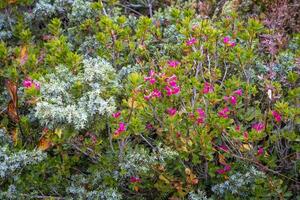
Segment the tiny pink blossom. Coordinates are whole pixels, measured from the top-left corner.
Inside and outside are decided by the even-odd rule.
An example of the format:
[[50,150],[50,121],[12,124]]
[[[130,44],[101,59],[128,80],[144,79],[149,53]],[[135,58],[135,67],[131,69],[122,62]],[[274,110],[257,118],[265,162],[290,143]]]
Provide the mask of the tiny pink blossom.
[[236,105],[237,101],[237,97],[235,96],[228,96],[230,97],[225,96],[224,99],[224,100],[229,101],[232,105]]
[[120,121],[118,129],[115,131],[115,134],[116,136],[119,135],[126,130],[126,126],[125,123],[121,122]]
[[204,83],[203,92],[205,94],[210,93],[214,91],[214,89],[213,85],[209,84],[211,83],[206,82]]
[[225,170],[223,168],[221,169],[216,170],[216,173],[221,174],[225,174]]
[[281,120],[281,116],[278,112],[274,110],[273,112],[272,110],[272,114],[276,122],[280,122]]
[[261,132],[265,127],[264,123],[260,122],[257,123],[253,125],[252,124],[252,128],[258,132]]
[[151,96],[158,98],[159,98],[163,95],[161,93],[158,89],[154,89],[152,93],[151,92]]
[[191,46],[197,42],[196,37],[195,39],[194,37],[186,41],[186,45],[189,46]]
[[259,147],[257,153],[258,157],[259,156],[263,155],[264,151],[263,147]]
[[167,96],[171,96],[172,94],[172,89],[168,86],[166,86],[165,89],[167,92]]
[[199,108],[196,110],[199,116],[204,118],[206,115],[204,110],[200,108]]
[[180,88],[177,86],[175,87],[173,87],[173,89],[172,94],[175,95],[179,93],[180,92]]
[[237,125],[235,128],[236,131],[240,131],[240,125]]
[[227,36],[223,38],[223,41],[226,45],[227,44],[230,42],[230,38],[231,37]]
[[228,46],[233,47],[236,45],[235,42],[231,41],[228,43]]
[[40,84],[38,82],[34,81],[34,86],[36,90],[40,90]]
[[32,87],[32,83],[33,85],[32,80],[27,78],[27,80],[26,78],[23,82],[23,86],[26,88],[28,88]]
[[237,89],[239,90],[236,90],[232,93],[239,96],[242,96],[242,89]]
[[173,67],[173,68],[177,67],[180,63],[180,62],[175,60],[172,60],[168,61],[168,63],[169,67]]
[[149,101],[151,98],[151,94],[147,95],[144,95],[144,99],[147,101]]
[[229,165],[225,165],[224,170],[226,172],[230,171],[231,170],[231,166]]
[[197,117],[197,124],[203,124],[205,119],[203,117],[199,117],[198,119]]
[[243,134],[244,140],[248,140],[249,135],[247,131],[246,130]]
[[112,117],[115,118],[119,118],[121,114],[121,112],[119,111],[117,112],[112,114]]
[[219,149],[224,151],[227,152],[228,152],[229,148],[225,145],[224,144],[220,146],[219,145]]
[[170,116],[174,116],[176,114],[177,110],[174,108],[171,108],[167,109],[167,111]]
[[228,118],[228,116],[230,112],[229,108],[227,107],[225,107],[225,108],[218,112],[219,117],[226,118],[224,119]]

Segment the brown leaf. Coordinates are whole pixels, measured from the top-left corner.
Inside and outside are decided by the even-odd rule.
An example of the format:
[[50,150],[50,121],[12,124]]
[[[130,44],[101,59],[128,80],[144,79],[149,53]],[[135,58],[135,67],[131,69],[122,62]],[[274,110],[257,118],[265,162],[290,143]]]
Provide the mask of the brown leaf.
[[16,108],[12,100],[11,99],[8,105],[7,112],[7,113],[11,120],[15,122],[16,123],[20,122],[19,121],[19,116],[18,116]]
[[219,163],[223,165],[227,165],[226,161],[225,160],[225,156],[221,154],[218,155],[219,159]]
[[7,110],[8,115],[11,119],[12,120],[16,123],[20,122],[19,121],[19,118],[17,110],[17,103],[18,99],[17,94],[17,87],[15,83],[13,81],[7,80],[6,83],[6,87],[8,91],[11,98],[11,100],[9,102]]
[[11,98],[15,106],[16,108],[17,106],[17,87],[16,83],[12,82],[14,81],[7,80],[5,84]]

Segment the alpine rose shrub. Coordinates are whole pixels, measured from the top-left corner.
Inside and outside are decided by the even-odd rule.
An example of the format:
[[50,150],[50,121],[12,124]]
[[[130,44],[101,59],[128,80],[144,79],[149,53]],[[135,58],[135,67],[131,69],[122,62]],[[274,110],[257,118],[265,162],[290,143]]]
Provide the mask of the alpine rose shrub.
[[[227,1],[220,5],[217,1],[152,1],[142,2],[78,0],[62,1],[55,0],[21,1],[10,1],[0,2],[0,80],[8,84],[0,88],[0,144],[0,199],[7,199],[182,199],[296,199],[299,189],[299,76],[300,38],[299,34],[279,36],[279,41],[265,37],[277,32],[271,26],[265,27],[255,13],[244,16],[241,11],[247,9],[248,3],[262,12],[265,7],[255,1]],[[277,49],[270,54],[264,50],[267,41],[272,41],[270,48]]]

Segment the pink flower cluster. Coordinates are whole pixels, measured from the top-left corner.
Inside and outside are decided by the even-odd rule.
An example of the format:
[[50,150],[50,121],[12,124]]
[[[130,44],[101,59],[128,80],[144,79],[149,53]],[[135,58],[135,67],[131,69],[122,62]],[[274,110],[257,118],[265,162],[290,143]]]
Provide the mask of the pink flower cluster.
[[169,60],[168,63],[169,67],[175,68],[181,63],[179,61],[173,60]]
[[154,70],[150,70],[149,75],[148,77],[144,77],[145,82],[146,80],[147,82],[148,80],[151,85],[155,83],[156,82],[155,75],[155,71]]
[[177,82],[177,77],[175,75],[171,75],[173,76],[167,78],[166,80],[167,84],[167,86],[165,86],[165,89],[167,93],[167,96],[169,96],[177,94],[180,92],[180,87],[178,86],[176,80]]
[[225,43],[227,46],[234,47],[236,45],[235,42],[231,41],[229,36],[227,36],[223,38],[224,45]]
[[233,105],[236,105],[237,103],[237,96],[242,96],[242,89],[237,89],[239,90],[234,91],[231,96],[227,97],[229,96],[225,96],[224,99],[225,101],[229,102]]
[[121,122],[120,121],[118,129],[114,132],[114,135],[117,136],[121,134],[121,133],[126,131],[126,127],[125,123]]
[[37,91],[38,90],[40,89],[40,85],[37,81],[33,80],[30,78],[26,78],[23,82],[23,87],[28,88],[34,87]]
[[265,127],[264,123],[260,122],[257,123],[252,125],[252,129],[253,129],[258,132],[260,132],[265,129]]
[[227,119],[229,114],[230,114],[230,111],[228,107],[226,107],[224,108],[218,112],[218,116],[223,118]]
[[281,116],[278,112],[274,110],[273,112],[272,110],[272,114],[276,122],[279,122],[277,123],[281,122]]
[[206,83],[205,81],[204,86],[202,91],[204,95],[205,94],[210,93],[214,91],[214,89],[213,85],[207,82]]
[[145,95],[144,98],[144,99],[148,101],[149,100],[153,98],[159,98],[163,95],[162,94],[158,89],[154,89],[149,95]]
[[204,110],[200,108],[198,108],[197,111],[198,115],[197,122],[199,124],[205,123],[204,122],[206,115]]
[[216,172],[219,174],[224,174],[229,171],[231,170],[231,166],[229,165],[225,165],[224,168],[220,169],[219,168]]

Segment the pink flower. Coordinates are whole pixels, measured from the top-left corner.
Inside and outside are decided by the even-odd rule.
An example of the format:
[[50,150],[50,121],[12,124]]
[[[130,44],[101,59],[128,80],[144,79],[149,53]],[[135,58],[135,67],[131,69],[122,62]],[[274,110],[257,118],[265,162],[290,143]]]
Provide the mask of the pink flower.
[[219,117],[226,118],[224,119],[228,118],[228,116],[230,112],[229,108],[227,107],[225,107],[225,108],[218,112]]
[[273,112],[272,110],[272,114],[275,119],[276,122],[280,122],[281,120],[281,116],[278,112],[274,110]]
[[213,86],[209,83],[207,82],[205,82],[204,85],[203,91],[201,91],[205,94],[213,92],[214,90]]
[[216,173],[221,174],[225,174],[225,170],[223,168],[221,169],[216,170]]
[[152,93],[151,94],[152,97],[156,97],[159,98],[163,95],[161,93],[158,89],[154,89]]
[[141,181],[142,180],[138,177],[131,177],[130,179],[130,183],[140,183]]
[[230,38],[231,37],[227,36],[223,38],[223,41],[226,45],[227,44],[230,42]]
[[126,126],[125,123],[121,122],[120,121],[118,129],[116,130],[114,134],[117,136],[119,135],[126,130]]
[[175,75],[171,75],[173,76],[166,78],[166,81],[168,85],[166,86],[165,87],[166,93],[167,91],[167,96],[169,96],[177,94],[180,92],[180,87],[176,85],[178,84],[176,83],[177,77]]
[[196,37],[195,39],[194,37],[186,41],[186,45],[189,46],[191,46],[197,42]]
[[198,107],[197,112],[199,115],[199,116],[204,118],[206,115],[205,116],[205,111],[203,109],[199,108]]
[[258,132],[261,132],[265,127],[264,123],[260,122],[258,123],[257,123],[253,125],[252,124],[252,128]]
[[119,111],[117,112],[112,114],[112,117],[115,118],[119,118],[121,114],[121,112]]
[[197,119],[197,123],[200,124],[204,123],[205,117],[206,115],[203,109],[199,108],[196,110],[199,116]]
[[240,131],[240,125],[237,125],[235,128],[236,131]]
[[223,169],[218,169],[216,172],[219,174],[224,174],[229,171],[231,170],[231,166],[229,165],[225,165]]
[[177,110],[174,108],[168,108],[167,111],[170,116],[174,116],[176,114]]
[[231,41],[229,36],[227,36],[223,38],[224,45],[225,43],[227,46],[234,47],[236,45],[234,41]]
[[257,155],[259,156],[263,155],[264,151],[263,147],[259,147],[258,150]]
[[26,88],[28,88],[32,87],[33,82],[32,81],[31,79],[26,78],[23,82],[23,86]]
[[239,90],[236,90],[232,93],[235,95],[242,96],[242,89],[237,89]]
[[228,43],[228,46],[233,47],[236,45],[235,42],[231,41]]
[[152,130],[154,128],[152,124],[151,123],[147,123],[146,126],[147,131],[148,130]]
[[219,149],[224,151],[227,152],[228,152],[229,148],[225,145],[224,144],[220,146],[219,145]]
[[231,101],[229,102],[233,105],[236,105],[237,103],[237,97],[235,96],[228,96],[230,97],[225,96],[224,99],[227,101]]
[[154,78],[155,74],[155,71],[154,70],[150,70],[149,75],[148,77],[144,77],[145,82],[146,81],[150,81],[149,82],[151,85],[155,83],[156,81],[155,76]]
[[38,82],[34,81],[34,85],[36,90],[40,90],[40,84]]
[[151,98],[151,94],[147,95],[144,95],[144,99],[147,101],[149,101]]
[[180,63],[180,62],[175,60],[172,60],[168,61],[168,63],[169,67],[173,67],[173,68],[177,67]]
[[231,170],[231,166],[229,165],[225,165],[224,170],[226,172],[230,171]]

